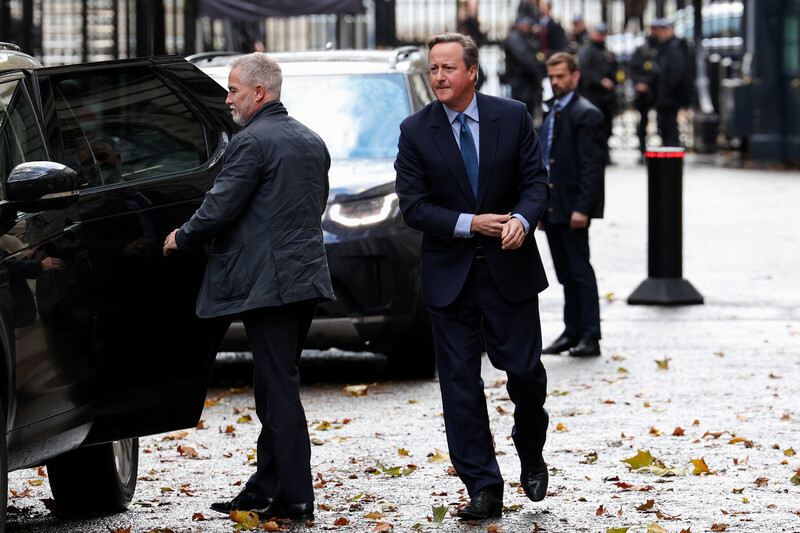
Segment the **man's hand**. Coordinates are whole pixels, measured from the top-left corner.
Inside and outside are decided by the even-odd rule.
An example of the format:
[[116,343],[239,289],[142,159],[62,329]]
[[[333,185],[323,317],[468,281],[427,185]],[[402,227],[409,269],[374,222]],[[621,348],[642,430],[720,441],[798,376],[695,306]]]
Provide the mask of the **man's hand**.
[[171,252],[171,251],[179,249],[176,242],[175,236],[178,230],[179,229],[175,229],[169,234],[165,240],[163,248],[163,254],[166,258]]
[[53,257],[45,257],[41,262],[41,267],[43,272],[53,270],[57,270],[61,271],[65,267],[64,263],[61,259]]
[[499,237],[503,236],[505,225],[511,218],[509,214],[504,215],[488,214],[483,214],[479,215],[475,215],[472,220],[471,229],[472,233],[478,233],[492,237]]
[[512,217],[504,226],[502,232],[502,250],[513,250],[519,248],[522,244],[525,238],[525,233],[523,224],[518,218]]
[[580,229],[588,227],[589,221],[589,217],[582,213],[575,211],[571,214],[570,225],[570,229]]

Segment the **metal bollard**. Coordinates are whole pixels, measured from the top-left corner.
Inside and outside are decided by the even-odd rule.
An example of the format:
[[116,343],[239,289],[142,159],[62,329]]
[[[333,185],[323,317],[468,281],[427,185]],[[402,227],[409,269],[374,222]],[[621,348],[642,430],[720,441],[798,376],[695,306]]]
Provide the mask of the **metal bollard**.
[[685,152],[683,148],[666,148],[649,149],[645,154],[648,168],[648,207],[649,211],[648,246],[648,278],[641,283],[627,299],[629,305],[678,305],[703,304],[703,297],[682,275],[682,171]]

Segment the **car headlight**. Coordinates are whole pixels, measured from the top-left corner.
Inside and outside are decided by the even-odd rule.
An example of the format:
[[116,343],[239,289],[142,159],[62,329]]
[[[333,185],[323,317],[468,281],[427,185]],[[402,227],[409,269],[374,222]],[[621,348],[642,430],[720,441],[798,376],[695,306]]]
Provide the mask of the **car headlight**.
[[332,221],[348,227],[353,227],[364,226],[379,223],[393,216],[397,209],[398,202],[398,198],[395,192],[387,195],[361,200],[337,203],[332,204],[329,209],[329,216]]

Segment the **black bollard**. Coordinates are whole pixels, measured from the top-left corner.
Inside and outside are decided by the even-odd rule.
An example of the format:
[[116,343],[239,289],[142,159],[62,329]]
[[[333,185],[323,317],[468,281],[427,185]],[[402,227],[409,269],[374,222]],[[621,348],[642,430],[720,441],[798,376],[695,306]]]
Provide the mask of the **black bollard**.
[[678,305],[703,304],[703,297],[682,275],[682,169],[685,150],[681,148],[667,148],[650,149],[645,153],[648,170],[648,207],[649,211],[648,246],[648,278],[641,283],[627,299],[629,305]]

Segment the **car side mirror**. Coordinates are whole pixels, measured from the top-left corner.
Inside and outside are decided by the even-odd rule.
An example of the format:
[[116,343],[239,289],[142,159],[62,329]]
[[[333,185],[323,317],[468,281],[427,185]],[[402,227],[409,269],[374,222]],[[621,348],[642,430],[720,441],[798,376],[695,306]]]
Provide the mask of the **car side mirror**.
[[34,161],[19,164],[12,169],[6,184],[6,196],[8,201],[18,205],[20,211],[32,211],[64,208],[77,200],[79,194],[78,189],[78,175],[76,171],[60,163],[45,161]]

